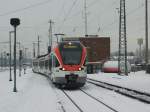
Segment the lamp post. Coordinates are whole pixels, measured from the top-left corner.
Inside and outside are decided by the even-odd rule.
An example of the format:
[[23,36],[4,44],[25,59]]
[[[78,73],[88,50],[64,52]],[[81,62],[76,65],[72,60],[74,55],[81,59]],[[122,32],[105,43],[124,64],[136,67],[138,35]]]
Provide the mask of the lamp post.
[[13,92],[17,92],[16,83],[16,28],[19,24],[20,26],[20,20],[17,18],[12,18],[10,19],[10,23],[14,28],[14,87]]
[[9,49],[10,47],[9,51],[10,49],[9,58],[9,62],[10,72],[10,76],[9,79],[10,77],[9,81],[13,81],[12,80],[11,67],[11,60],[12,62],[11,55],[11,34],[15,32],[14,31],[10,31],[9,34]]

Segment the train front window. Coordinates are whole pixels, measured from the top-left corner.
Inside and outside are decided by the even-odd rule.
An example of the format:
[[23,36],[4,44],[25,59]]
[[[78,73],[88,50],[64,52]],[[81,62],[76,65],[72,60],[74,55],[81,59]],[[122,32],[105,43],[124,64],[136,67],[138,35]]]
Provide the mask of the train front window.
[[68,44],[64,44],[60,46],[60,51],[62,58],[63,63],[66,65],[79,65],[81,60],[82,52],[82,48],[80,44],[74,44],[70,45]]

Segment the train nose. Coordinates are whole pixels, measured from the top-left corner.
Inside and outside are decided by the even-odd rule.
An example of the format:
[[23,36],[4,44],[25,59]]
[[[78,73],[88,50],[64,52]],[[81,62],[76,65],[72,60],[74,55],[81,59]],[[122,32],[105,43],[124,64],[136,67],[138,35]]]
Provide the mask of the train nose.
[[77,81],[78,77],[78,75],[74,74],[68,74],[70,75],[66,75],[65,77],[67,81],[67,83],[75,83]]

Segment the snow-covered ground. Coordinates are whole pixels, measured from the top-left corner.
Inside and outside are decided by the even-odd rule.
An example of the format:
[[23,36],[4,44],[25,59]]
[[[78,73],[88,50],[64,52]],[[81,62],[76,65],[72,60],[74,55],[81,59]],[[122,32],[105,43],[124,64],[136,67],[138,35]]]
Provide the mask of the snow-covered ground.
[[[63,112],[63,108],[66,112],[79,112],[76,108],[62,92],[53,85],[49,81],[46,77],[33,73],[32,73],[31,69],[27,69],[27,74],[22,74],[22,76],[17,78],[17,88],[18,92],[17,93],[13,92],[13,81],[9,83],[9,71],[1,71],[0,74],[0,112]],[[116,93],[112,91],[106,90],[87,83],[82,89],[110,106],[114,108],[120,112],[150,112],[150,105],[131,99]],[[88,77],[94,79],[111,83],[118,85],[124,86],[130,88],[139,90],[144,91],[150,93],[150,74],[146,74],[143,70],[142,72],[138,72],[129,74],[129,76],[118,76],[117,74],[105,73],[92,74],[88,74]],[[77,90],[66,90],[66,91],[72,98],[84,111],[85,112],[111,112],[111,110],[110,110],[84,94],[81,91]],[[18,76],[18,72],[17,75]]]
[[[32,71],[28,69],[27,74],[22,74],[22,76],[20,77],[17,77],[17,88],[18,92],[17,93],[13,92],[13,81],[11,82],[9,82],[9,71],[1,72],[0,73],[0,112],[49,112],[59,112],[59,107],[58,105],[56,96],[52,89],[49,85],[49,83],[46,77],[32,73]],[[18,72],[17,75],[18,76]]]
[[117,75],[116,73],[104,73],[100,72],[97,74],[88,74],[88,77],[93,79],[98,80],[112,84],[116,85],[120,85],[120,86],[129,88],[144,92],[150,93],[150,74],[146,74],[145,71],[140,71],[138,72],[132,72],[128,74],[128,76]]

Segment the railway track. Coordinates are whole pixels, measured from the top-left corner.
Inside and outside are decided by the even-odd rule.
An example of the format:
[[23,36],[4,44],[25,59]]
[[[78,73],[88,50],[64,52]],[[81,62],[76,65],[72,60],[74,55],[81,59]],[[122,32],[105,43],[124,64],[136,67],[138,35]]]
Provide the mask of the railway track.
[[[119,112],[117,110],[111,107],[102,101],[101,101],[97,98],[96,98],[82,89],[78,89],[83,93],[87,95],[87,96],[101,104],[109,109],[113,112]],[[83,111],[79,105],[69,96],[65,90],[62,90],[62,91],[68,98],[76,107],[76,109],[77,107],[80,112],[86,112],[84,111]],[[90,105],[89,104],[89,106],[90,106]]]
[[80,112],[84,112],[73,99],[63,90],[62,91],[65,95],[74,105],[79,111]]
[[[59,89],[54,86],[49,79],[48,77],[48,80],[51,87],[52,85],[52,88],[54,88],[55,93],[56,91],[57,97],[60,93],[62,96],[62,92],[64,94],[73,105],[74,106],[77,108],[75,109],[79,111],[77,112],[87,112],[85,111],[84,111],[78,103],[76,103],[76,101],[66,92],[71,92],[73,94],[75,91],[71,90],[67,91],[69,90],[60,89],[59,87]],[[81,92],[90,98],[94,100],[100,104],[107,108],[112,112],[118,112],[118,111],[108,105],[102,101],[101,101],[97,98],[96,98],[90,94],[88,93],[84,90],[82,89],[76,90],[79,92]],[[63,112],[67,112],[68,111],[65,106],[63,102],[63,100],[59,100],[58,103],[59,104],[62,111]],[[91,106],[89,104],[87,108]],[[75,96],[78,97],[80,96]],[[81,100],[82,102],[82,99]]]
[[87,82],[100,87],[110,90],[114,91],[118,93],[126,96],[140,101],[145,103],[150,104],[150,94],[146,93],[131,89],[115,85],[100,81],[99,81],[92,79],[88,78],[87,81]]

